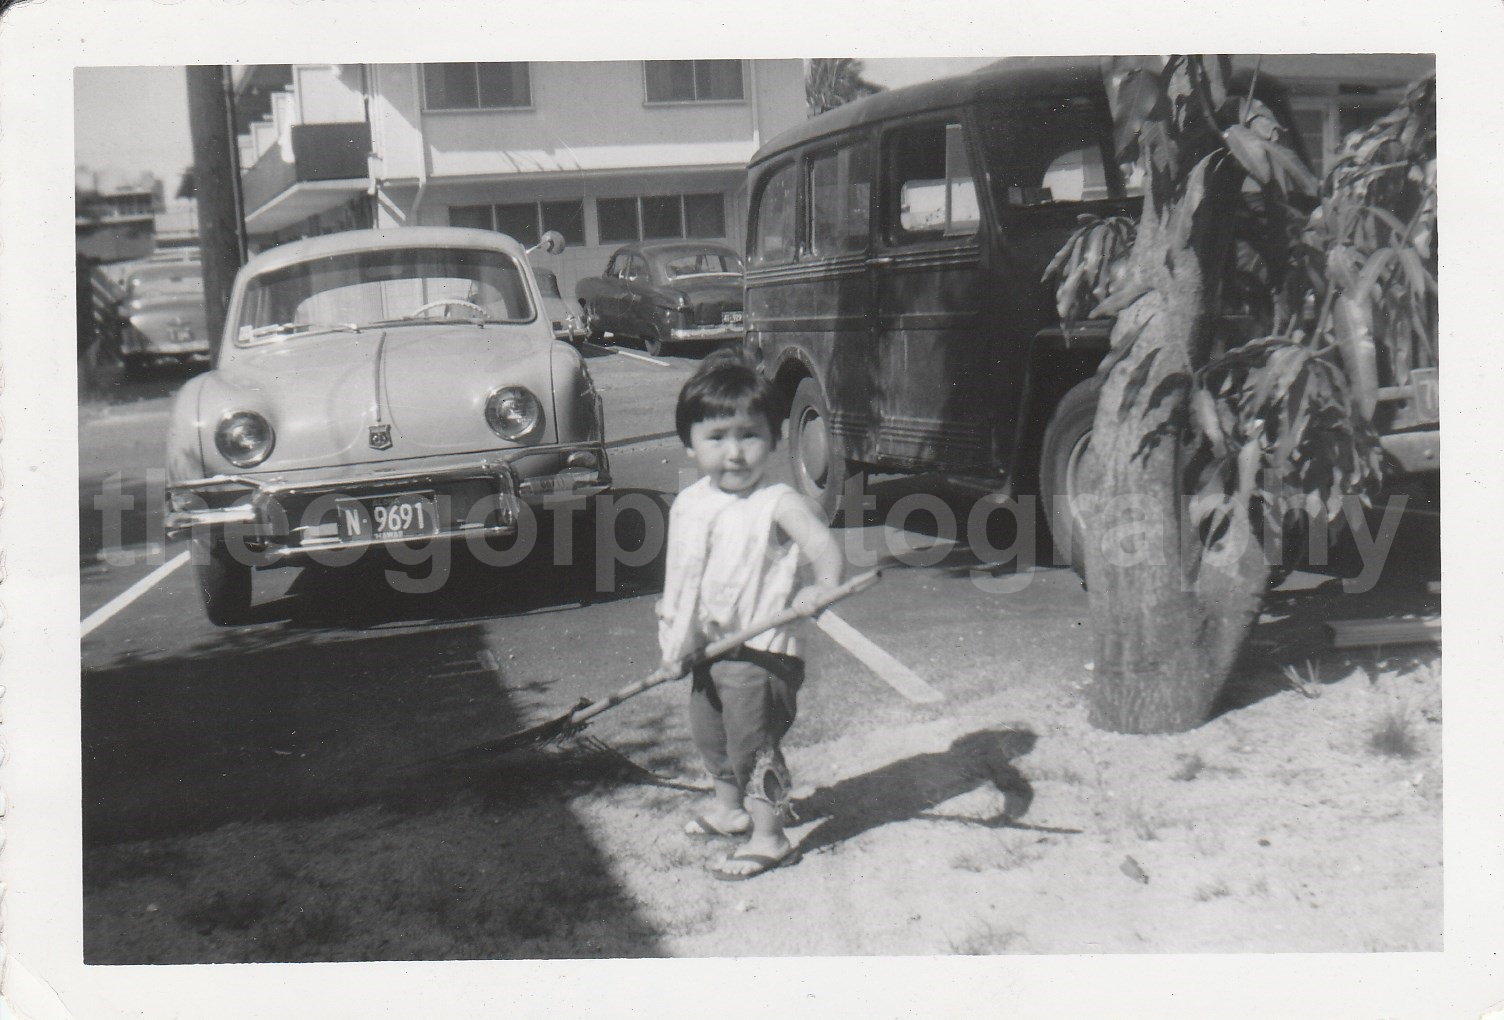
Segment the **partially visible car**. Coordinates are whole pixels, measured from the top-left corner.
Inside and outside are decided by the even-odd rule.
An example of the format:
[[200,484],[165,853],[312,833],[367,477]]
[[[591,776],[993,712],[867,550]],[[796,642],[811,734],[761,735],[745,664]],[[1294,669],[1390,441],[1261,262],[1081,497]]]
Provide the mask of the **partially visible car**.
[[601,276],[582,279],[575,290],[591,339],[601,339],[606,334],[639,339],[648,353],[658,355],[666,345],[693,342],[741,341],[743,334],[743,263],[733,248],[718,242],[689,240],[631,242],[614,252]]
[[561,294],[557,276],[552,270],[534,267],[534,272],[542,298],[544,312],[549,318],[555,338],[578,347],[586,340],[586,332],[584,318],[580,311],[570,306]]
[[581,353],[555,340],[527,254],[514,239],[491,231],[444,226],[340,232],[289,243],[254,256],[236,275],[215,367],[181,387],[170,414],[167,457],[167,529],[192,538],[196,579],[208,617],[219,625],[251,619],[253,569],[320,562],[337,566],[374,547],[466,540],[479,555],[486,540],[498,536],[524,540],[532,511],[588,509],[610,483],[601,402]]
[[122,320],[129,318],[131,301],[158,293],[179,292],[193,288],[202,289],[202,263],[191,260],[166,262],[150,262],[138,265],[125,275],[123,282],[123,291],[118,310]]
[[188,367],[208,364],[210,348],[206,322],[205,301],[201,277],[193,276],[178,285],[145,292],[125,303],[125,317],[120,336],[120,352],[126,376],[137,377],[152,367],[170,366]]

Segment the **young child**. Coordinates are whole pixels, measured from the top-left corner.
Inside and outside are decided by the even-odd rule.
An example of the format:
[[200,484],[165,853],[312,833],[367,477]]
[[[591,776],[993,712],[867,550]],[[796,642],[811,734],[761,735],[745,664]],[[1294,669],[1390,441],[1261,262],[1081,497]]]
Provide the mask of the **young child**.
[[[808,607],[840,583],[844,558],[815,505],[784,484],[766,478],[779,430],[777,392],[740,356],[718,355],[707,359],[681,390],[676,409],[677,431],[702,477],[678,496],[670,512],[665,585],[658,607],[662,670],[677,676],[684,658],[703,644],[731,634],[789,606]],[[798,859],[782,827],[792,785],[779,745],[794,720],[804,669],[794,628],[783,627],[759,635],[728,655],[694,668],[689,710],[691,733],[715,786],[712,802],[684,828],[687,834],[706,837],[749,835],[746,843],[711,869],[717,879],[744,880]],[[801,562],[812,567],[813,583],[795,592],[796,576]]]

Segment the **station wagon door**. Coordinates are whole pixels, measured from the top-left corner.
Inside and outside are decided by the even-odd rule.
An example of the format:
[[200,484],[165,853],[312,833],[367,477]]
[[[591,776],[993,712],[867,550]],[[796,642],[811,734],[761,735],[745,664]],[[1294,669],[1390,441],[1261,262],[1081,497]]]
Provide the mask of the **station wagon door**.
[[881,175],[876,246],[868,264],[871,281],[873,342],[877,363],[878,462],[920,470],[987,471],[991,463],[994,355],[985,326],[986,291],[982,218],[962,116],[954,112],[901,121],[881,135]]

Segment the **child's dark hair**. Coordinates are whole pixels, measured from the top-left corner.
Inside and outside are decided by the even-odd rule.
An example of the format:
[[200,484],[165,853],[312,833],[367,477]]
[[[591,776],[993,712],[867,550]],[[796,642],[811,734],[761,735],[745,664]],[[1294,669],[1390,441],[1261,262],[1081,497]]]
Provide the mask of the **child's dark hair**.
[[782,399],[777,390],[739,349],[727,349],[708,356],[682,387],[677,402],[675,419],[678,435],[686,446],[690,445],[691,427],[698,422],[735,415],[742,410],[765,417],[769,424],[775,446],[779,436],[783,414]]

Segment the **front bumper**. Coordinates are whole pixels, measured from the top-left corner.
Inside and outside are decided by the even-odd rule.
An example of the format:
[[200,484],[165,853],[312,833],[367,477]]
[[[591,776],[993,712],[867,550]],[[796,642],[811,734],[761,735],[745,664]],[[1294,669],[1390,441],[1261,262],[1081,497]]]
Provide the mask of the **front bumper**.
[[[260,552],[263,566],[281,565],[321,553],[412,542],[516,535],[520,507],[541,511],[576,504],[607,491],[611,483],[608,458],[602,442],[530,447],[423,467],[398,466],[388,470],[323,470],[310,477],[219,475],[168,485],[165,523],[168,535],[235,530],[248,547]],[[440,506],[435,532],[393,539],[340,537],[337,500],[365,500],[415,492],[433,493]],[[539,462],[553,465],[545,471],[534,470]]]
[[744,327],[740,324],[715,324],[699,326],[673,328],[670,332],[670,339],[674,341],[740,340],[744,334]]

